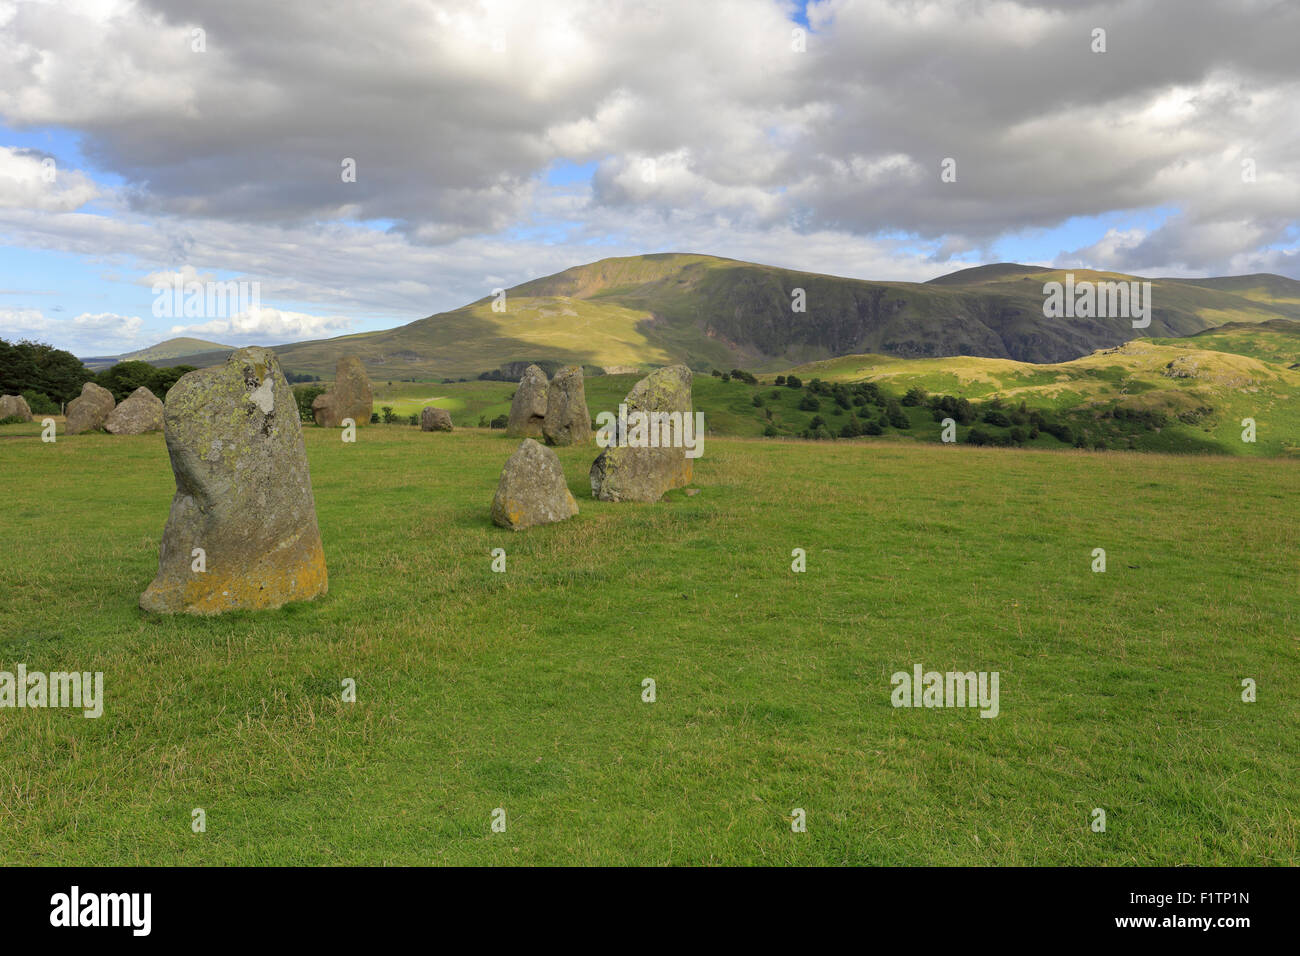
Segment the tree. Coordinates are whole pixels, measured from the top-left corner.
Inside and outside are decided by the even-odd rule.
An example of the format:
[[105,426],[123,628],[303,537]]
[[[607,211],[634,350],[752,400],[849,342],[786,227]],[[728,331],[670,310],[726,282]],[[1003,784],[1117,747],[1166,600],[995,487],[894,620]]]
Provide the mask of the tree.
[[786,384],[786,377],[783,375],[777,375],[773,383],[777,386],[782,386]]
[[926,403],[928,396],[926,390],[918,385],[909,389],[903,398],[901,404],[905,406],[913,407],[922,405]]
[[794,375],[791,375],[786,378],[785,383],[786,387],[794,389],[802,388],[803,383],[801,379]]
[[394,412],[393,408],[390,406],[381,406],[382,418],[383,424],[393,424],[397,417]]
[[50,345],[24,340],[14,344],[0,338],[0,394],[19,394],[28,389],[41,393],[58,403],[65,403],[78,396],[84,383],[96,377],[71,353],[57,349]]
[[764,406],[764,402],[761,394],[756,393],[752,399],[752,403],[754,407],[760,408]]
[[820,408],[820,401],[811,394],[806,394],[801,399],[798,405],[799,409],[805,411],[818,411]]
[[910,420],[903,411],[898,401],[891,398],[886,408],[886,414],[890,426],[899,429],[910,429]]

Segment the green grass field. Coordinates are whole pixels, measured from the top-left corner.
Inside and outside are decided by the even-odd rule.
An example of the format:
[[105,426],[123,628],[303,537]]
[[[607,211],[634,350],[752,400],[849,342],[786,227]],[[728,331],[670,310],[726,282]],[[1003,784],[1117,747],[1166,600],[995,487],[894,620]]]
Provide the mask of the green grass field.
[[[558,451],[582,513],[568,522],[515,534],[492,526],[487,515],[500,467],[516,445],[498,432],[423,433],[405,426],[363,428],[352,446],[333,431],[305,429],[320,525],[331,574],[329,596],[314,603],[211,619],[147,617],[135,603],[156,570],[158,544],[174,486],[161,436],[78,435],[42,445],[36,425],[0,426],[0,473],[8,479],[0,526],[0,669],[104,671],[106,710],[97,721],[68,710],[0,710],[0,857],[6,864],[1296,864],[1300,842],[1300,708],[1296,707],[1298,465],[1292,460],[985,449],[867,441],[810,443],[709,439],[696,466],[696,497],[677,491],[655,506],[595,503],[585,480],[594,447]],[[928,669],[999,671],[1001,716],[982,720],[974,710],[893,709],[889,675],[920,662]],[[791,573],[791,549],[807,549],[807,573]],[[491,549],[507,549],[507,572],[491,573]],[[1106,809],[1106,833],[1089,830],[1091,809]],[[790,831],[794,807],[807,810],[807,833]],[[207,832],[191,833],[191,809],[206,810]],[[1107,573],[1090,571],[1095,547],[1107,549]],[[343,679],[357,680],[357,703],[340,701]],[[1258,702],[1240,700],[1245,677],[1258,681]],[[641,702],[642,679],[657,681],[657,702]],[[496,807],[507,810],[507,832],[489,829]]]

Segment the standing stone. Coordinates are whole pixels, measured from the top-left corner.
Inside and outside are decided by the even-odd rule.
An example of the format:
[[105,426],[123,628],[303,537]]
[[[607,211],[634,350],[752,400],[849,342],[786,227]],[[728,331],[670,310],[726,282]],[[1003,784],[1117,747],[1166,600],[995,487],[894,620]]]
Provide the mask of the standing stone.
[[79,434],[86,431],[102,429],[109,415],[115,407],[115,401],[111,392],[104,388],[91,382],[86,382],[79,397],[68,404],[66,418],[66,433],[72,435]]
[[129,397],[115,407],[105,421],[105,430],[114,434],[135,435],[162,430],[164,426],[164,404],[146,387],[140,386]]
[[0,397],[0,420],[11,417],[16,417],[25,422],[31,422],[33,418],[29,405],[21,395],[7,395]]
[[[615,428],[615,442],[603,450],[592,465],[590,476],[593,497],[605,501],[657,502],[669,490],[690,484],[693,474],[693,461],[687,457],[680,441],[668,447],[638,447],[618,444],[624,438]],[[659,369],[639,381],[624,399],[629,417],[634,411],[680,413],[683,421],[693,414],[691,389],[692,374],[686,366],[676,365]],[[635,437],[635,429],[629,427],[630,436]]]
[[521,378],[513,399],[508,421],[506,433],[508,437],[519,437],[540,438],[544,436],[543,426],[548,404],[548,381],[545,372],[536,365],[529,365]]
[[582,366],[565,366],[558,371],[550,383],[543,427],[544,436],[548,445],[563,446],[586,443],[592,439],[590,414],[586,402]]
[[347,356],[338,360],[334,384],[327,392],[316,397],[312,404],[313,415],[316,425],[324,427],[340,427],[344,419],[350,418],[358,425],[369,424],[373,410],[373,391],[364,367],[357,356]]
[[422,431],[444,431],[449,432],[453,430],[451,417],[447,410],[427,405],[421,412],[420,426]]
[[492,519],[498,525],[516,530],[567,519],[578,513],[577,503],[567,486],[558,457],[555,452],[532,439],[525,439],[504,466],[491,509]]
[[[141,608],[156,613],[214,614],[230,610],[271,608],[325,594],[328,582],[297,403],[272,351],[264,348],[246,348],[233,352],[224,365],[187,373],[169,391],[165,406],[165,436],[177,487],[161,542],[158,575],[140,598]],[[193,549],[202,549],[206,571],[194,570],[199,559]]]

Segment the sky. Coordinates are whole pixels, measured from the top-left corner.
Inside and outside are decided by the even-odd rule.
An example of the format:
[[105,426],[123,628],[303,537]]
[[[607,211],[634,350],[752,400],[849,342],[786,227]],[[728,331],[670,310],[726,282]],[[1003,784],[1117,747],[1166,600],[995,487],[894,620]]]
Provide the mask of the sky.
[[[498,0],[351,4],[306,0],[0,0],[0,338],[45,341],[83,356],[121,354],[181,334],[233,345],[274,344],[391,327],[462,305],[523,281],[609,256],[688,251],[864,279],[918,281],[997,260],[1178,277],[1273,272],[1300,279],[1300,4],[1278,0],[1000,0],[709,0]],[[173,282],[255,282],[257,301],[168,316],[158,287]]]

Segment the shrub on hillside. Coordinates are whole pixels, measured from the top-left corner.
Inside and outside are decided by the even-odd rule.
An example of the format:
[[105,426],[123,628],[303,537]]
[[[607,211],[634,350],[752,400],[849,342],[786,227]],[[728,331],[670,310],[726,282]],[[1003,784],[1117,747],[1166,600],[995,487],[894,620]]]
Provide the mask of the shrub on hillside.
[[794,375],[791,375],[786,378],[785,383],[786,387],[794,389],[802,388],[803,384],[801,379]]
[[502,414],[493,419],[490,424],[490,427],[494,429],[504,429],[507,427],[509,419],[508,415]]
[[820,408],[820,401],[811,394],[806,394],[801,399],[798,405],[799,409],[805,411],[818,411]]
[[910,420],[903,411],[898,401],[891,399],[887,406],[886,411],[887,418],[890,426],[899,429],[911,429]]

